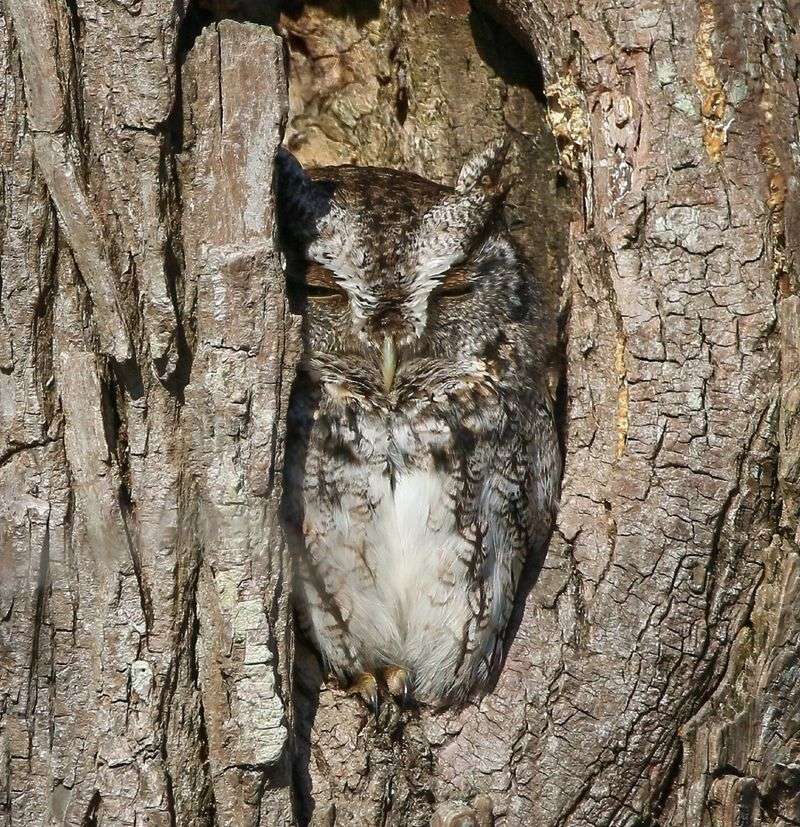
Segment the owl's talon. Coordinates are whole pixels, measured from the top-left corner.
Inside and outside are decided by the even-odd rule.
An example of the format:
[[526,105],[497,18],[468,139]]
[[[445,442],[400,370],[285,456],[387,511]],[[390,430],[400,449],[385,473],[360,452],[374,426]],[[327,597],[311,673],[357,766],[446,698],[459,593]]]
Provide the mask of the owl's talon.
[[411,681],[408,673],[404,668],[395,666],[384,668],[383,675],[384,680],[391,695],[404,707],[408,706],[411,699]]
[[373,674],[365,672],[361,674],[351,686],[350,691],[360,696],[367,706],[377,719],[379,711],[379,696],[377,680]]

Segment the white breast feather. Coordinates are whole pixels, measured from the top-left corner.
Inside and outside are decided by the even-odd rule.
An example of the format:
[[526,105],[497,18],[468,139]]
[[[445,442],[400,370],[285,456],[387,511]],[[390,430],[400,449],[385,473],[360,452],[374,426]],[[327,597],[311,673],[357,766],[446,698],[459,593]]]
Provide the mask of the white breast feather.
[[[472,616],[467,601],[467,566],[469,546],[456,530],[452,506],[445,488],[447,477],[434,472],[414,471],[398,476],[394,493],[386,477],[376,472],[371,475],[369,499],[376,507],[365,527],[360,517],[355,531],[349,510],[364,504],[344,497],[341,508],[332,513],[333,525],[324,538],[326,579],[337,584],[334,595],[351,635],[373,658],[376,653],[388,664],[407,664],[415,674],[415,695],[421,700],[438,698],[452,680],[466,624]],[[324,655],[334,661],[342,654],[328,648],[333,641],[323,638],[317,640]],[[307,521],[314,526],[318,517],[311,503]]]

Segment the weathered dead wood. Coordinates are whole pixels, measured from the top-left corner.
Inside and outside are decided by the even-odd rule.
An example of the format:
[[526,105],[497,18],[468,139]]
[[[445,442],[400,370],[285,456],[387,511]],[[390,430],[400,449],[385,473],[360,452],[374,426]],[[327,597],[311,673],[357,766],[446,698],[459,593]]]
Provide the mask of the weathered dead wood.
[[3,371],[0,375],[0,653],[0,822],[19,824],[116,824],[292,823],[289,781],[289,642],[287,570],[276,516],[280,497],[283,424],[297,345],[286,316],[272,217],[272,161],[287,109],[282,43],[269,29],[230,22],[211,27],[196,41],[182,68],[182,102],[177,100],[179,14],[170,6],[147,8],[16,4],[2,25],[4,70],[2,256]]

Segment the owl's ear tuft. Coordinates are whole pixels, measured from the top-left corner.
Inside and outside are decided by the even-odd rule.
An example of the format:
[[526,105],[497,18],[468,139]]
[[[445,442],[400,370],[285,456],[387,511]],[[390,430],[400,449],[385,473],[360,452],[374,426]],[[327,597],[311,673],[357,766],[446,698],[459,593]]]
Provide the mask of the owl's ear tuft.
[[490,142],[484,149],[470,157],[464,164],[459,174],[455,187],[456,192],[460,194],[466,194],[479,187],[493,193],[504,189],[501,180],[501,173],[509,150],[510,142],[506,136]]
[[331,211],[331,189],[313,180],[292,153],[283,147],[278,147],[275,159],[276,183],[276,194],[279,220],[282,226],[298,237],[310,237],[315,235],[320,220]]

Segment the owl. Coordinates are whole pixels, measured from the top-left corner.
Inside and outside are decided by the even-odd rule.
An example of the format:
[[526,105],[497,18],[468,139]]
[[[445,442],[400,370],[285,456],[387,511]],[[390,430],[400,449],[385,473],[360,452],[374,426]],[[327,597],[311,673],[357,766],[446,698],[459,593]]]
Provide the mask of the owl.
[[502,659],[504,635],[525,557],[547,537],[553,517],[562,467],[553,409],[554,319],[543,289],[511,240],[502,218],[504,144],[496,142],[464,164],[454,188],[392,169],[346,166],[303,169],[291,154],[281,149],[277,162],[279,220],[290,300],[303,321],[304,355],[291,396],[285,464],[284,526],[296,568],[295,599],[298,618],[337,681],[359,693],[375,711],[387,691],[399,701],[440,707],[461,702],[485,685]]

